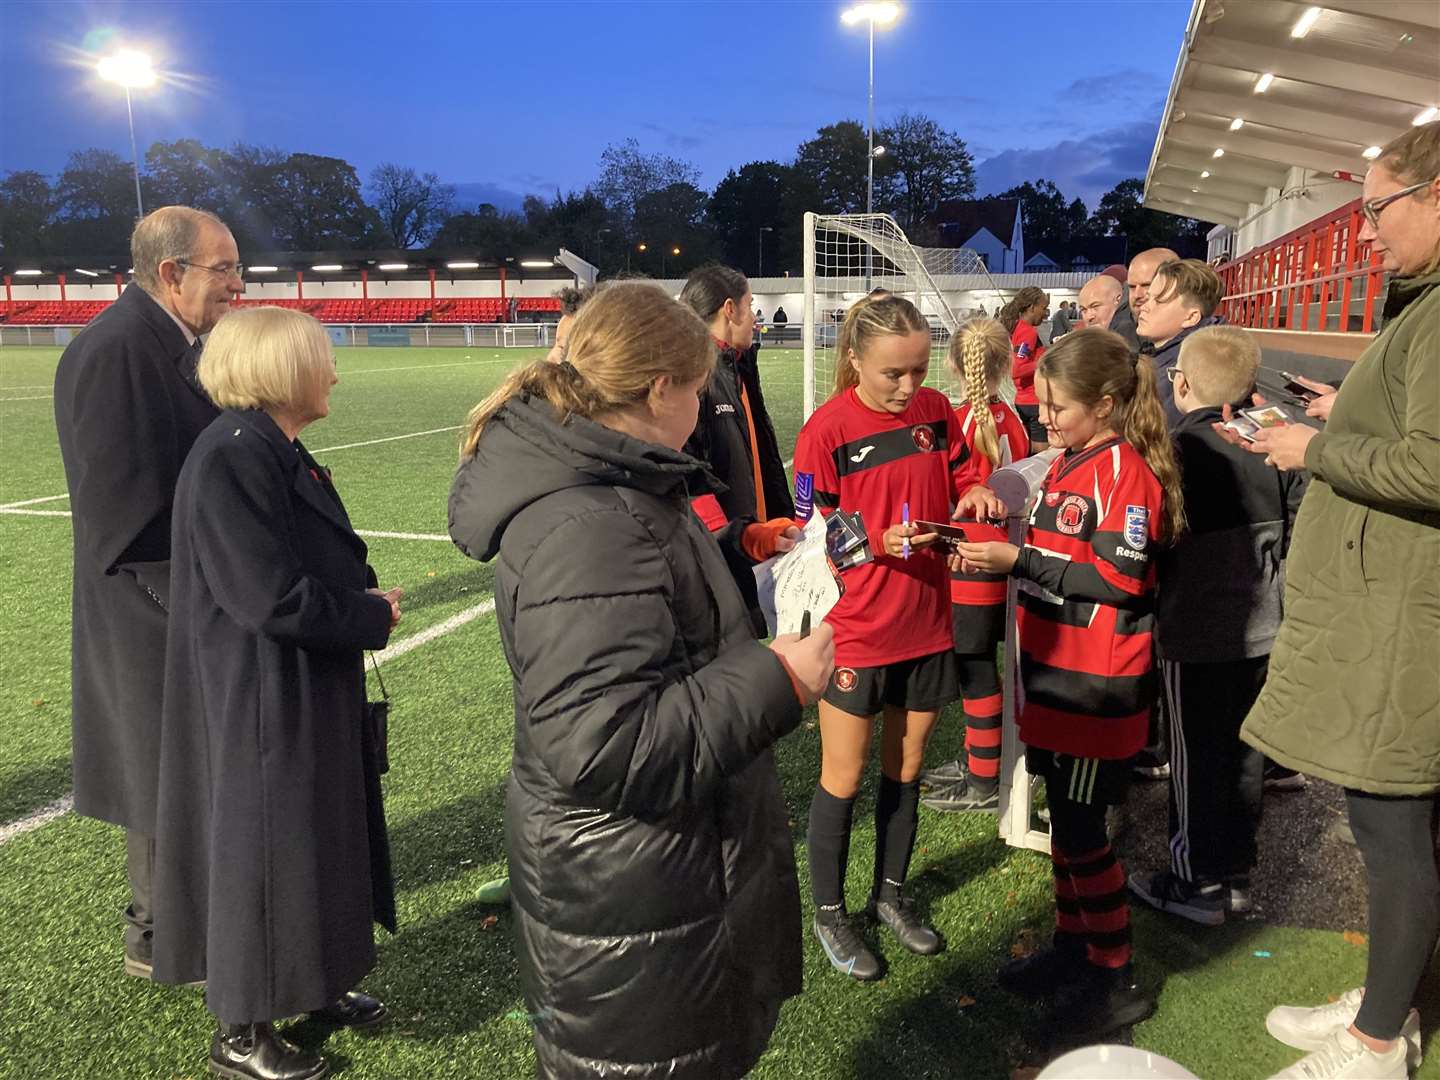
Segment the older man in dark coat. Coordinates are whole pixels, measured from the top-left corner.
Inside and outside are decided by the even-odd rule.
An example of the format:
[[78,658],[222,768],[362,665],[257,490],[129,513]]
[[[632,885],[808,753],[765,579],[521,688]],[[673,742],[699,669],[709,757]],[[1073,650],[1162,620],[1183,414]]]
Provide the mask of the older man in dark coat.
[[235,241],[218,217],[176,205],[152,212],[137,225],[130,243],[135,281],[66,348],[57,368],[54,397],[58,435],[73,512],[72,687],[73,770],[76,812],[121,826],[127,831],[127,865],[132,900],[126,910],[125,971],[142,978],[151,976],[152,930],[151,904],[159,738],[167,621],[172,500],[181,465],[194,440],[218,413],[194,378],[200,340],[228,310],[231,297],[244,289]]

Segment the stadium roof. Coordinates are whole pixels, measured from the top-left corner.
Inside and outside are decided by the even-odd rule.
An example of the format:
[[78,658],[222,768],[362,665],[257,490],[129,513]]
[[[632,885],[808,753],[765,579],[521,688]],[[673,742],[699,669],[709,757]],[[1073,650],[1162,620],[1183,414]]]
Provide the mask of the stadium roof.
[[1329,174],[1363,175],[1368,163],[1362,152],[1399,136],[1423,115],[1432,120],[1440,103],[1440,4],[1429,0],[1328,0],[1317,6],[1278,0],[1195,0],[1146,178],[1145,206],[1234,227],[1247,215],[1251,204],[1265,205],[1270,188],[1282,189],[1292,166]]

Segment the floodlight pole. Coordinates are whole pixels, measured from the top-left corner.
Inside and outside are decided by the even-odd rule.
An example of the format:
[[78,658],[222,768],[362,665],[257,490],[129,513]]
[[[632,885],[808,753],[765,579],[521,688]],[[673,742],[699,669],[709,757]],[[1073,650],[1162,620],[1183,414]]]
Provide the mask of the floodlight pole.
[[765,226],[761,226],[758,231],[757,256],[757,271],[756,275],[757,279],[763,277],[763,237],[765,232],[774,232],[773,227]]
[[137,220],[144,217],[143,202],[141,192],[138,158],[138,154],[133,117],[133,109],[130,88],[127,84],[124,88],[126,97],[130,139],[132,146],[132,160],[134,168],[134,180],[138,215]]
[[868,113],[867,118],[867,191],[866,214],[873,214],[873,174],[874,152],[874,56],[875,22],[874,17],[867,18],[869,37]]

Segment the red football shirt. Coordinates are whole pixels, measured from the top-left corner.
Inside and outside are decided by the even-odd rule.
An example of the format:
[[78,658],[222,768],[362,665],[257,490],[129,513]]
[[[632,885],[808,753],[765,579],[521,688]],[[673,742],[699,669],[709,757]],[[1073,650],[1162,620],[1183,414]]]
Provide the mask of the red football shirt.
[[[954,412],[965,446],[955,484],[956,492],[961,495],[977,484],[983,484],[995,469],[1029,456],[1031,452],[1029,436],[1019,416],[1003,401],[996,399],[989,404],[996,426],[1001,456],[998,467],[976,448],[976,421],[969,401],[964,403]],[[1008,575],[957,572],[951,575],[951,601],[956,604],[987,607],[1005,604]],[[965,527],[969,538],[976,542],[1005,541],[1008,536],[1004,528],[985,524],[971,524],[967,522]]]
[[1011,335],[1012,353],[1012,375],[1016,388],[1016,404],[1038,405],[1034,384],[1036,367],[1044,350],[1035,327],[1022,319],[1017,322]]
[[939,545],[913,552],[908,560],[886,556],[880,539],[885,531],[902,520],[902,507],[908,502],[911,520],[949,521],[955,470],[965,445],[947,398],[932,388],[921,388],[901,414],[872,410],[861,402],[854,387],[817,408],[798,435],[794,463],[797,518],[807,521],[814,507],[824,513],[837,508],[861,514],[875,560],[844,572],[845,593],[827,618],[835,633],[836,663],[848,667],[878,667],[951,649],[952,639],[944,548]]
[[1024,700],[1020,715],[1020,737],[1029,745],[1082,757],[1116,759],[1129,757],[1143,748],[1155,692],[1152,652],[1154,573],[1152,557],[1159,541],[1164,491],[1146,463],[1128,443],[1116,437],[1084,451],[1063,455],[1053,464],[1035,506],[1015,576],[1020,578],[1018,613],[1019,664]]

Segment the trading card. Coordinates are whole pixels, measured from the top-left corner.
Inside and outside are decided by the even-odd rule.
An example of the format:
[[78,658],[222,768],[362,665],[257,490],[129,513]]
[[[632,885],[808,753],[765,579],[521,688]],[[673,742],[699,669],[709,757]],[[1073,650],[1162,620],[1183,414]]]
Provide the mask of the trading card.
[[1263,407],[1241,410],[1241,415],[1249,419],[1259,428],[1273,428],[1287,425],[1294,422],[1293,418],[1280,405],[1267,405]]
[[928,533],[935,533],[939,535],[938,542],[953,549],[960,543],[969,542],[964,530],[960,525],[916,520],[911,523],[918,530],[917,535],[922,535]]
[[1248,442],[1253,442],[1255,434],[1260,429],[1258,424],[1251,420],[1245,414],[1238,414],[1222,426],[1226,429],[1232,431]]

